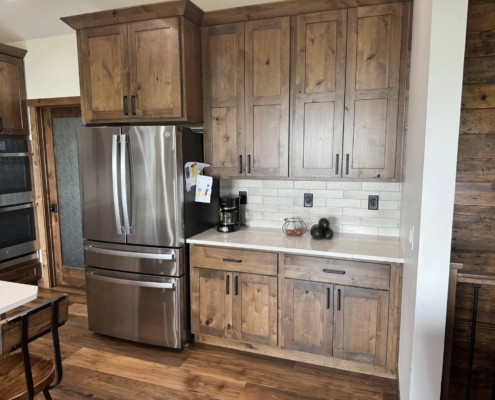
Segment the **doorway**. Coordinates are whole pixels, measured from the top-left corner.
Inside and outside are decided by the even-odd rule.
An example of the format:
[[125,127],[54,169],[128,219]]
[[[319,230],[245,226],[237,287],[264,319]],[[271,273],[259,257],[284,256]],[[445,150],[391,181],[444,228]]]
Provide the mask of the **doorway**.
[[82,229],[79,184],[76,133],[82,122],[81,117],[80,97],[75,98],[51,99],[29,101],[34,155],[34,163],[41,253],[43,270],[43,278],[38,285],[44,287],[62,286],[85,287]]

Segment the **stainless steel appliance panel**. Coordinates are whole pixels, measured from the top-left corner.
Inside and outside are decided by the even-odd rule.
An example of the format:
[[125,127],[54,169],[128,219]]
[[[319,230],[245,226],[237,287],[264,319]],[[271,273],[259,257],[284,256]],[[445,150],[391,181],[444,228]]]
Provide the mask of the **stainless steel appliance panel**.
[[23,205],[0,208],[0,261],[34,252],[39,250],[39,242],[37,236],[37,224],[35,212],[35,205],[31,203]]
[[124,148],[121,139],[121,127],[103,127],[101,128],[79,128],[77,134],[79,167],[81,195],[83,238],[109,242],[125,243],[125,236],[121,206],[121,148]]
[[0,138],[0,207],[11,205],[21,204],[35,201],[33,174],[33,155],[31,151],[29,141],[24,138]]
[[84,241],[84,257],[85,265],[92,267],[96,267],[113,270],[154,275],[169,276],[182,276],[185,272],[185,248],[175,249],[153,248],[138,246],[103,243],[88,241]]
[[133,341],[174,348],[183,348],[186,342],[185,299],[185,295],[187,290],[185,277],[177,278],[169,278],[104,270],[86,267],[86,274],[88,318],[89,329],[94,332]]
[[185,243],[184,234],[182,137],[182,133],[175,127],[171,126],[149,127],[123,127],[122,132],[125,139],[121,139],[128,147],[127,151],[122,153],[122,158],[126,158],[128,169],[122,180],[122,192],[128,194],[122,198],[122,205],[125,229],[127,234],[127,243],[149,246],[172,247],[182,247]]

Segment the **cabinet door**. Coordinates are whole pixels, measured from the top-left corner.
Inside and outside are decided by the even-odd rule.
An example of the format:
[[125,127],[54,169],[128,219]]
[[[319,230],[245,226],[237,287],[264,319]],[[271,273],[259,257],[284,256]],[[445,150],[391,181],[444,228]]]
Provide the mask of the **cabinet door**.
[[129,118],[128,60],[127,25],[122,24],[95,28],[84,29],[78,32],[79,47],[80,51],[79,57],[83,122],[88,123],[109,120],[119,121]]
[[397,146],[400,61],[402,22],[402,2],[382,5],[356,8],[348,10],[348,47],[344,147],[344,177],[361,178],[394,178],[395,173]]
[[333,357],[380,366],[386,366],[389,298],[389,292],[375,290],[341,286],[334,286],[334,330]]
[[276,347],[278,335],[277,328],[277,278],[273,277],[249,274],[234,274],[233,319],[234,339]]
[[290,17],[284,17],[247,22],[246,27],[246,156],[246,175],[256,177],[288,177],[289,101],[290,45]]
[[283,315],[282,348],[327,356],[332,356],[333,318],[333,285],[297,280],[285,279],[283,298]]
[[245,175],[244,163],[245,159],[245,135],[244,106],[245,102],[244,79],[244,51],[245,29],[244,22],[213,27],[202,28],[202,47],[204,118],[205,162],[212,165],[212,175],[216,177],[236,177]]
[[25,87],[24,68],[23,60],[18,58],[2,55],[0,55],[0,134],[29,134],[29,130],[27,118],[26,91]]
[[296,34],[295,97],[293,127],[293,172],[295,178],[324,178],[341,176],[342,145],[344,124],[344,110],[347,10],[340,10],[298,16]]
[[169,18],[137,22],[128,24],[129,58],[130,84],[130,112],[133,118],[182,118],[182,89],[179,29],[179,18]]
[[192,307],[192,332],[196,334],[202,334],[227,338],[232,338],[232,273],[205,269],[192,268],[192,275],[191,279],[192,283],[191,299]]

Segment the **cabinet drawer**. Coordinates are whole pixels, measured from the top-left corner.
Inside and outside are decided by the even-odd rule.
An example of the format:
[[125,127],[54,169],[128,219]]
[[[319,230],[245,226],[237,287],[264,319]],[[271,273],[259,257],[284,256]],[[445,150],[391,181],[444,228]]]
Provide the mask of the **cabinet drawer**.
[[252,251],[228,249],[211,247],[191,246],[191,267],[204,268],[227,271],[265,275],[271,275],[276,276],[278,272],[278,255],[275,253],[268,253]]
[[286,278],[336,284],[349,286],[362,287],[376,289],[389,290],[390,280],[390,265],[385,264],[351,261],[335,259],[302,256],[283,254],[284,270],[284,277]]

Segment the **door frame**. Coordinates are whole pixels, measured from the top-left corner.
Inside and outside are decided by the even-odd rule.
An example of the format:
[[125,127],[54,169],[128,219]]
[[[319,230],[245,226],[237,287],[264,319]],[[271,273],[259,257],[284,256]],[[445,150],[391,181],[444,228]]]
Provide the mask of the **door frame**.
[[[35,188],[39,229],[39,239],[42,262],[43,276],[38,282],[38,287],[50,288],[58,285],[85,288],[85,278],[84,271],[64,268],[61,261],[61,252],[60,229],[58,222],[54,223],[49,209],[50,195],[56,193],[57,187],[49,184],[55,178],[49,169],[54,167],[47,158],[47,137],[52,147],[52,158],[53,150],[51,115],[53,111],[61,116],[81,116],[81,97],[65,97],[63,98],[56,98],[28,100],[32,140]],[[57,259],[59,264],[57,268]]]

